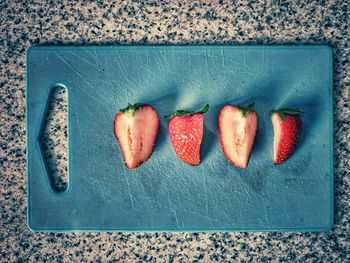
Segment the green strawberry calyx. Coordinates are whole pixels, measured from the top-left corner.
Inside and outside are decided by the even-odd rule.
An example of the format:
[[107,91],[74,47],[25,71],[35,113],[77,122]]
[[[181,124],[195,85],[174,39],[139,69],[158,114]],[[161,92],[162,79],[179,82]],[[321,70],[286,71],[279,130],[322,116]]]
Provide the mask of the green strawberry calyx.
[[129,116],[133,117],[135,114],[136,110],[146,105],[146,104],[141,103],[137,103],[133,104],[128,103],[127,107],[123,109],[118,110],[128,116]]
[[304,113],[304,112],[298,109],[287,109],[283,108],[285,109],[273,110],[270,111],[270,116],[271,116],[275,113],[276,113],[280,116],[284,123],[285,121],[286,123],[285,114],[297,115],[301,115],[300,114]]
[[255,103],[252,103],[247,106],[248,107],[237,106],[235,107],[238,108],[241,112],[243,117],[246,117],[250,112],[254,111]]
[[197,111],[192,111],[178,110],[173,113],[169,115],[166,115],[163,117],[169,120],[175,116],[191,116],[197,114],[202,114],[206,113],[209,109],[209,104],[206,104],[203,108]]

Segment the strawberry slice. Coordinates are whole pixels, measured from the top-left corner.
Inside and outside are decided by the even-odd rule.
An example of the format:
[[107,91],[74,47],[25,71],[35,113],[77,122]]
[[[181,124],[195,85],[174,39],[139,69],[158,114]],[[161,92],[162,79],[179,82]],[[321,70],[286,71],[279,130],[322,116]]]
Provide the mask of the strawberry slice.
[[284,162],[291,156],[295,149],[299,139],[301,131],[302,122],[300,116],[300,114],[303,112],[298,109],[281,109],[276,111],[272,110],[270,113],[273,126],[274,130],[274,142],[273,159],[275,164],[279,164]]
[[144,162],[148,160],[152,153],[158,132],[159,126],[159,119],[156,110],[149,105],[137,103],[133,105],[128,104],[126,108],[120,110],[120,112],[116,115],[114,123],[114,131],[123,154],[125,165],[130,169],[138,167]]
[[253,146],[258,124],[257,114],[254,110],[254,103],[249,105],[245,108],[239,106],[225,105],[220,111],[218,119],[218,125],[220,137],[220,141],[225,157],[238,168],[246,168],[248,164]]
[[175,152],[179,157],[183,161],[191,165],[196,166],[200,164],[200,148],[203,136],[203,126],[204,118],[203,114],[207,112],[209,108],[208,103],[204,108],[198,111],[187,111],[179,110],[169,116],[165,116],[165,118],[169,119],[168,128],[169,133]]

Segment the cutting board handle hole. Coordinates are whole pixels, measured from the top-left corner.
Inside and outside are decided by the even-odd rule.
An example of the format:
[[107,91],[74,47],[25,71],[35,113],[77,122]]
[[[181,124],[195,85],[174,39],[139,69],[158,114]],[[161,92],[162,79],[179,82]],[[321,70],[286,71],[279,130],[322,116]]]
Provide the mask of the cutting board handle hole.
[[67,190],[69,181],[68,168],[68,96],[68,92],[66,87],[59,85],[55,85],[51,90],[44,122],[42,127],[40,141],[46,161],[48,175],[52,187],[55,192],[61,193]]

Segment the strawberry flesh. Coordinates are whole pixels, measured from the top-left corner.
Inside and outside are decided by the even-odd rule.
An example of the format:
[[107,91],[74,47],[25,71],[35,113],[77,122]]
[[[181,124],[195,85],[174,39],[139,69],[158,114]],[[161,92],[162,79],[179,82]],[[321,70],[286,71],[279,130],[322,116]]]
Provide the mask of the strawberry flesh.
[[[220,137],[220,141],[225,157],[234,165],[239,168],[247,168],[250,157],[255,138],[258,123],[257,114],[252,110],[254,105],[250,104],[246,109],[229,105],[224,106],[220,111],[218,119],[218,125]],[[249,106],[251,109],[247,110]]]
[[130,105],[130,109],[123,112],[120,112],[116,115],[114,125],[114,131],[123,154],[125,165],[130,169],[138,167],[144,162],[148,160],[152,153],[158,132],[159,126],[159,119],[156,111],[149,105],[143,105],[135,108]]
[[283,113],[283,119],[278,112],[273,112],[271,116],[273,126],[274,130],[274,149],[273,158],[275,164],[279,164],[284,162],[291,156],[295,149],[299,139],[301,131],[301,127],[302,123],[299,114],[293,114]]

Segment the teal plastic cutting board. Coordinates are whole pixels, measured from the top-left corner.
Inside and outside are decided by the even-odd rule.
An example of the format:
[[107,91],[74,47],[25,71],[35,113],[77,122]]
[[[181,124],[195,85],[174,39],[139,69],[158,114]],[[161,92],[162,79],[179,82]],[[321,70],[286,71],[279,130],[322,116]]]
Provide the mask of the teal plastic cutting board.
[[[27,126],[28,190],[28,226],[35,231],[71,231],[76,230],[105,231],[326,231],[333,225],[333,176],[332,57],[331,49],[326,46],[109,46],[59,47],[38,46],[27,49]],[[204,139],[202,145],[202,163],[196,168],[179,161],[173,150],[167,131],[167,121],[162,117],[157,141],[152,157],[137,169],[129,170],[125,168],[121,152],[114,135],[113,126],[114,118],[119,109],[125,107],[129,103],[149,103],[158,111],[159,117],[179,109],[197,109],[209,102],[210,110],[205,115]],[[69,187],[64,193],[55,193],[51,186],[43,152],[38,139],[45,116],[51,89],[58,85],[68,89]],[[229,103],[245,105],[255,102],[260,125],[248,169],[238,169],[225,160],[218,139],[217,118],[220,107]],[[299,108],[306,112],[302,116],[303,125],[301,139],[296,152],[287,162],[277,166],[272,163],[273,132],[268,111],[281,107]]]

